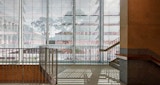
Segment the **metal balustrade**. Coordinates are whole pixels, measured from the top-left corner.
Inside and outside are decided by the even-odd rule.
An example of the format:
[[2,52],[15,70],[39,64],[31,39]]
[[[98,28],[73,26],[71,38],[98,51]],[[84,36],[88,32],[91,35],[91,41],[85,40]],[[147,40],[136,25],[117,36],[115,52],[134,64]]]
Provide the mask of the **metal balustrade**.
[[56,50],[52,49],[44,48],[1,48],[0,51],[0,83],[22,83],[20,84],[31,83],[47,84],[51,84],[54,85],[56,82],[56,71],[57,73],[56,68],[57,70],[56,65],[57,62],[55,62],[54,58],[56,54]]
[[[63,46],[47,45],[45,46],[40,46],[40,48],[1,48],[0,51],[0,66],[1,70],[0,70],[2,74],[0,79],[0,83],[10,82],[11,83],[42,83],[51,84],[53,85],[57,83],[58,73],[58,64],[82,64],[86,65],[97,64],[102,64],[107,63],[112,60],[116,58],[116,57],[114,54],[119,51],[119,47],[118,45],[114,47],[106,52],[105,53],[104,51],[102,56],[100,56],[100,52],[102,54],[97,46],[76,46],[75,53],[74,55],[73,52],[73,47],[71,46]],[[13,78],[13,76],[17,77],[18,72],[16,72],[16,69],[20,71],[20,78]],[[9,72],[12,72],[12,76],[6,74]],[[29,74],[33,75],[31,77],[31,79],[28,75],[29,72],[32,72]],[[11,80],[9,80],[9,77],[11,77]],[[38,79],[38,80],[35,79],[39,78]],[[40,74],[35,74],[38,73]],[[28,80],[26,79],[29,78]],[[7,79],[8,77],[8,81]]]
[[[107,51],[102,53],[102,51],[101,53],[98,46],[76,46],[75,48],[75,52],[74,54],[73,47],[74,46],[70,46],[56,45],[49,45],[50,48],[53,48],[58,50],[58,63],[65,64],[98,64],[107,63],[116,58],[116,55],[115,55],[118,51],[119,53],[119,45],[118,45]],[[108,47],[104,47],[102,48],[106,48]],[[104,55],[99,55],[102,54]]]
[[58,59],[57,61],[58,57],[57,51],[58,53],[57,49],[49,48],[46,46],[40,46],[40,50],[39,54],[40,52],[39,59],[39,64],[42,72],[46,78],[47,80],[45,81],[49,81],[52,85],[57,84],[57,80],[58,70]]
[[38,64],[39,62],[39,48],[0,48],[0,64],[6,64],[4,65],[9,64],[29,64],[33,65],[34,64]]

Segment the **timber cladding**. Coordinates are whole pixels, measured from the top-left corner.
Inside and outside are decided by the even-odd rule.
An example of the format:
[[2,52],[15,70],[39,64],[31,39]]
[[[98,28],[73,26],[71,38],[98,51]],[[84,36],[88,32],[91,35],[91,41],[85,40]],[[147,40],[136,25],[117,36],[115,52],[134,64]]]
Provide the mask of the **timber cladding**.
[[47,79],[45,78],[43,74],[40,70],[40,66],[38,65],[0,65],[0,83],[48,83]]

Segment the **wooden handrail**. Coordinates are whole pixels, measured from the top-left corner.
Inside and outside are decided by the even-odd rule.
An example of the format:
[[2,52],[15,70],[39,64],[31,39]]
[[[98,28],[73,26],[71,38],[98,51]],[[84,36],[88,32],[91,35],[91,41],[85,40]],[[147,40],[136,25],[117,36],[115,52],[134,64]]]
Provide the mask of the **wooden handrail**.
[[120,41],[117,42],[106,49],[100,49],[100,51],[107,51],[119,44],[120,44]]
[[[131,54],[127,55],[119,54],[115,54],[118,56],[122,56],[127,58],[127,60],[147,60],[151,61],[156,64],[160,66],[160,59],[157,58],[151,55],[143,54],[144,55],[140,54]],[[123,59],[120,57],[119,57],[119,58]]]

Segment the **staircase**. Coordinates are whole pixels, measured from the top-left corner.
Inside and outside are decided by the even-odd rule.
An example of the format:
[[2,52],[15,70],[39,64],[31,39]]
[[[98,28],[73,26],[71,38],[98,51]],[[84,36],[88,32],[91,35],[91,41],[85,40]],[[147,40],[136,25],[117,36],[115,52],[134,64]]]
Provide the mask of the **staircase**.
[[114,59],[113,61],[109,62],[109,65],[119,70],[120,65],[119,62],[120,59],[118,58]]
[[[118,38],[112,41],[114,43],[111,43],[111,44],[108,48],[104,49],[100,49],[100,51],[105,52],[110,51],[108,50],[114,49],[114,47],[120,44],[120,38]],[[119,70],[120,65],[119,62],[120,59],[118,58],[115,59],[109,62],[109,65]]]

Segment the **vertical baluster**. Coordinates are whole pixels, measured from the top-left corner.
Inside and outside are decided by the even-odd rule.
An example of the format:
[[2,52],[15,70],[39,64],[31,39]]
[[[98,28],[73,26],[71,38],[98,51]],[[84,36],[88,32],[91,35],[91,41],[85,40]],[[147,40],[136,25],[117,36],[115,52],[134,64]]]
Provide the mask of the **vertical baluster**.
[[43,77],[43,70],[42,69],[45,69],[43,68],[44,66],[44,59],[43,61],[44,58],[45,48],[41,48],[42,52],[42,54],[40,58],[41,58],[41,68],[40,67],[41,71],[42,71],[41,78],[42,82],[44,82]]
[[87,60],[88,62],[85,50],[87,48],[84,47],[82,47],[79,49],[83,51],[82,58],[80,57],[81,58],[80,61],[82,61],[82,65],[84,61],[84,64]]
[[115,59],[116,47],[117,46],[113,47],[114,52],[113,53],[114,59]]
[[[24,83],[25,78],[24,73],[25,75],[24,71],[25,67],[24,69],[24,53],[23,55],[19,55],[22,59],[21,63],[22,62],[21,68],[22,70],[22,82]],[[23,48],[19,48],[19,52],[21,52],[22,50],[22,53],[24,49]]]
[[[10,60],[8,56],[9,56],[9,48],[7,48],[7,56],[6,54],[7,59],[7,63],[6,68],[7,66],[6,70],[7,68],[8,73],[11,73],[10,66],[10,61],[8,60]],[[9,80],[10,83],[11,81],[9,78],[8,74],[7,73],[7,77]]]
[[[22,60],[21,61],[19,65],[19,69],[21,69],[21,72],[22,78],[21,82],[24,83],[24,79],[25,79],[24,75],[24,71],[25,69],[23,64],[24,62],[24,56],[23,55],[19,55],[19,58],[20,56]],[[19,52],[23,51],[21,52],[23,52],[24,49],[23,48],[19,48]],[[21,54],[21,53],[20,53],[20,54]]]
[[[25,61],[26,63],[26,71],[28,71],[28,73],[31,72],[32,69],[30,68],[29,64],[31,61],[30,55],[31,51],[30,48],[25,48],[27,52],[25,55],[26,58],[22,61]],[[32,81],[30,80],[33,80],[29,77],[32,75],[29,75],[28,78],[26,76],[27,82],[31,83]],[[28,64],[28,65],[27,66],[27,64]],[[29,78],[30,78],[30,79],[29,80]]]
[[[7,65],[8,66],[7,58],[8,54],[7,56],[8,50],[8,48],[6,48],[6,56],[5,54],[6,59],[6,63],[5,68],[6,66],[6,72],[8,73]],[[8,78],[8,77],[6,73],[6,78]]]
[[[16,48],[11,48],[11,54],[13,57],[12,63],[14,67],[12,67],[12,71],[14,72],[15,75],[14,69],[15,65],[14,63],[16,59],[14,53],[14,49]],[[13,82],[14,82],[14,81],[13,80]]]
[[[8,72],[7,67],[7,47],[5,50],[6,54],[5,52],[5,60],[6,58],[5,63],[6,63],[5,67],[5,71],[6,72],[7,72]],[[5,74],[6,79],[8,76],[6,74],[6,73],[5,73]]]
[[[17,64],[17,48],[14,48],[13,51],[15,53],[13,53],[15,56],[15,68],[13,68],[15,74],[16,74]],[[15,79],[14,83],[16,83],[18,79],[17,78],[16,76]]]
[[[29,69],[28,70],[32,73],[31,71],[33,71],[32,61],[33,62],[33,48],[29,48],[30,49],[30,54],[29,55],[30,55],[30,62],[28,63]],[[33,83],[33,79],[34,79],[33,77],[31,78],[30,83]],[[33,76],[33,75],[32,76]]]
[[58,84],[58,50],[56,48],[56,84]]
[[[39,52],[40,50],[39,55],[40,53],[39,58],[39,64],[40,64],[39,68],[42,73],[41,66],[42,68],[42,57],[43,51],[42,47],[38,48],[40,49]],[[42,79],[41,73],[40,75],[40,82],[43,82]]]
[[86,48],[85,46],[84,51],[83,58],[84,56],[83,61],[88,61],[88,58],[86,57],[87,51],[87,46]]
[[29,65],[30,65],[31,70],[29,71],[33,71],[32,74],[33,72],[33,77],[31,82],[34,83],[34,79],[35,77],[34,76],[35,68],[33,64],[34,62],[34,48],[31,48],[31,61]]
[[3,73],[4,75],[3,71],[4,73],[3,69],[4,71],[3,64],[3,48],[0,48],[2,54],[1,58],[2,57],[0,60],[2,60],[0,62],[2,65],[1,66],[2,72],[1,77],[4,78],[4,77]]
[[44,69],[45,73],[44,71],[45,75],[45,82],[48,80],[46,78],[47,74],[46,76],[47,68],[47,46],[45,49],[45,63],[44,61],[45,65],[45,71]]
[[[10,70],[12,73],[13,74],[14,73],[12,69],[13,65],[12,60],[13,60],[13,56],[11,55],[12,53],[12,51],[10,47],[9,50],[10,54],[9,52],[10,60],[10,67],[11,65]],[[13,82],[13,81],[14,80],[10,81]]]
[[[12,66],[11,67],[11,68],[10,68],[13,74],[15,74],[13,70],[14,69],[12,69],[14,65],[13,66],[14,57],[12,53],[13,53],[12,50],[12,48],[10,48],[11,61],[10,61]],[[13,79],[12,82],[14,81]]]
[[[4,75],[3,70],[3,48],[0,48],[2,55],[0,57],[2,57],[0,60],[1,66],[1,70],[2,74],[0,75],[3,77],[0,77],[4,79],[3,73]],[[3,80],[0,81],[1,83]]]
[[89,51],[90,47],[86,47],[87,51],[85,54],[85,56],[86,60],[83,60],[89,62],[90,54],[89,56],[90,52]]
[[8,52],[6,47],[5,52],[5,58],[6,66],[8,64],[7,61],[7,52]]
[[51,55],[50,53],[52,52],[50,48],[49,51],[49,75],[51,75],[50,71],[51,73],[51,68],[50,70],[51,66],[50,64],[51,64],[50,54]]
[[89,62],[89,56],[87,56],[89,52],[89,47],[85,47],[86,51],[84,55],[84,58],[86,58],[82,61],[85,61],[84,64],[86,61]]
[[[10,48],[8,48],[7,52],[8,50],[7,56],[7,60],[9,67],[10,65]],[[9,68],[10,70],[10,67]]]
[[[18,69],[22,69],[20,68],[21,62],[20,63],[20,58],[19,51],[20,53],[20,48],[17,48],[17,55],[19,59],[18,64]],[[19,82],[23,80],[21,79],[20,79]],[[19,71],[21,72],[22,70]],[[17,72],[18,74],[18,71]],[[22,76],[21,77],[22,79]]]
[[38,83],[39,81],[39,76],[38,78],[39,74],[38,76],[39,73],[39,69],[38,68],[40,67],[37,67],[38,63],[37,61],[38,55],[37,57],[38,52],[36,47],[35,50],[35,59],[36,67],[36,71],[38,71],[38,72],[36,72],[35,76],[37,80],[36,82]]
[[32,82],[34,83],[36,79],[35,75],[36,67],[34,64],[35,60],[35,48],[32,48],[32,61],[30,65],[32,66],[33,76],[33,78]]
[[5,55],[4,57],[5,48],[3,48],[3,55],[2,53],[3,57],[2,63],[3,65],[3,77],[5,80],[5,63],[6,65],[5,60]]
[[[38,55],[39,59],[39,68],[41,72],[41,61],[42,51],[42,47],[38,48],[40,49],[37,49],[39,53],[39,57]],[[41,78],[41,73],[40,71],[39,77],[40,81],[38,82],[40,83],[42,79]]]
[[[40,67],[41,65],[41,57],[40,59],[41,53],[41,47],[37,48],[37,50],[38,60],[37,58],[38,62],[38,66],[39,64],[38,69],[41,71]],[[41,72],[40,72],[38,76],[39,80],[38,82],[40,83],[41,81],[41,77],[40,76]]]
[[35,61],[36,67],[34,72],[37,72],[37,73],[34,73],[34,75],[36,79],[34,83],[39,82],[39,77],[37,76],[40,76],[36,74],[38,74],[38,72],[37,69],[38,71],[37,62],[37,56],[38,58],[37,53],[37,48],[34,48],[35,53],[34,51],[35,55]]
[[[46,52],[45,54],[46,51],[46,48],[44,48],[44,52],[43,59],[43,66],[42,71],[44,72],[42,72],[44,75],[45,65],[45,60],[46,62],[45,57]],[[43,82],[45,82],[45,75],[43,76],[44,80]]]
[[[4,58],[5,56],[4,65],[4,73],[5,73],[4,77],[7,78],[6,73],[7,73],[6,68],[7,63],[6,60],[6,51],[7,53],[6,48],[4,48]],[[6,83],[6,80],[5,81]]]
[[[19,48],[17,48],[17,54],[18,60],[17,69],[20,69],[20,62],[21,64],[20,59],[19,52],[20,52]],[[18,73],[16,69],[17,75]],[[18,77],[17,76],[17,78],[18,78]],[[19,79],[19,81],[20,81],[20,80]]]
[[[12,66],[11,67],[12,74],[14,74],[14,70],[13,69],[14,65],[13,60],[14,62],[13,50],[13,48],[10,48],[10,53]],[[12,80],[13,83],[15,79],[14,77],[14,80]]]
[[[26,62],[26,71],[30,72],[31,70],[30,64],[32,60],[31,59],[32,54],[31,56],[32,52],[31,51],[32,48],[27,48],[25,49],[29,51],[30,52],[26,55],[29,59],[29,63],[28,61],[24,61]],[[28,79],[29,83],[32,83],[32,79]]]
[[34,70],[33,68],[34,73],[33,76],[34,74],[34,79],[33,83],[35,83],[37,79],[36,73],[37,71],[37,65],[35,65],[36,61],[35,63],[36,59],[36,49],[34,47],[33,50],[34,56],[32,65],[34,66]]
[[95,54],[94,49],[96,49],[92,46],[90,46],[91,48],[90,59],[90,63],[91,65],[93,60],[94,62],[95,58]]
[[54,55],[54,49],[52,49],[52,61],[51,59],[52,63],[52,74],[55,74],[53,73],[53,69],[54,57],[53,59]]
[[[32,57],[31,53],[31,49],[33,48],[26,48],[26,51],[28,51],[26,55],[26,60],[25,60],[27,65],[28,62],[27,69],[27,71],[30,72],[32,72],[33,68],[32,70],[31,65],[28,65],[32,62],[31,59],[31,55]],[[27,78],[28,80],[28,82],[32,83],[32,79],[33,78],[29,79],[31,75]]]
[[97,60],[96,58],[97,56],[97,51],[96,53],[97,47],[95,46],[93,46],[93,51],[91,51],[95,54],[93,54],[94,58],[92,59],[92,63],[95,64]]
[[96,50],[95,46],[92,46],[92,51],[90,52],[94,54],[90,54],[92,55],[91,58],[91,64],[93,61],[93,64],[94,64],[93,60],[94,61],[96,62],[96,54],[95,50]]

